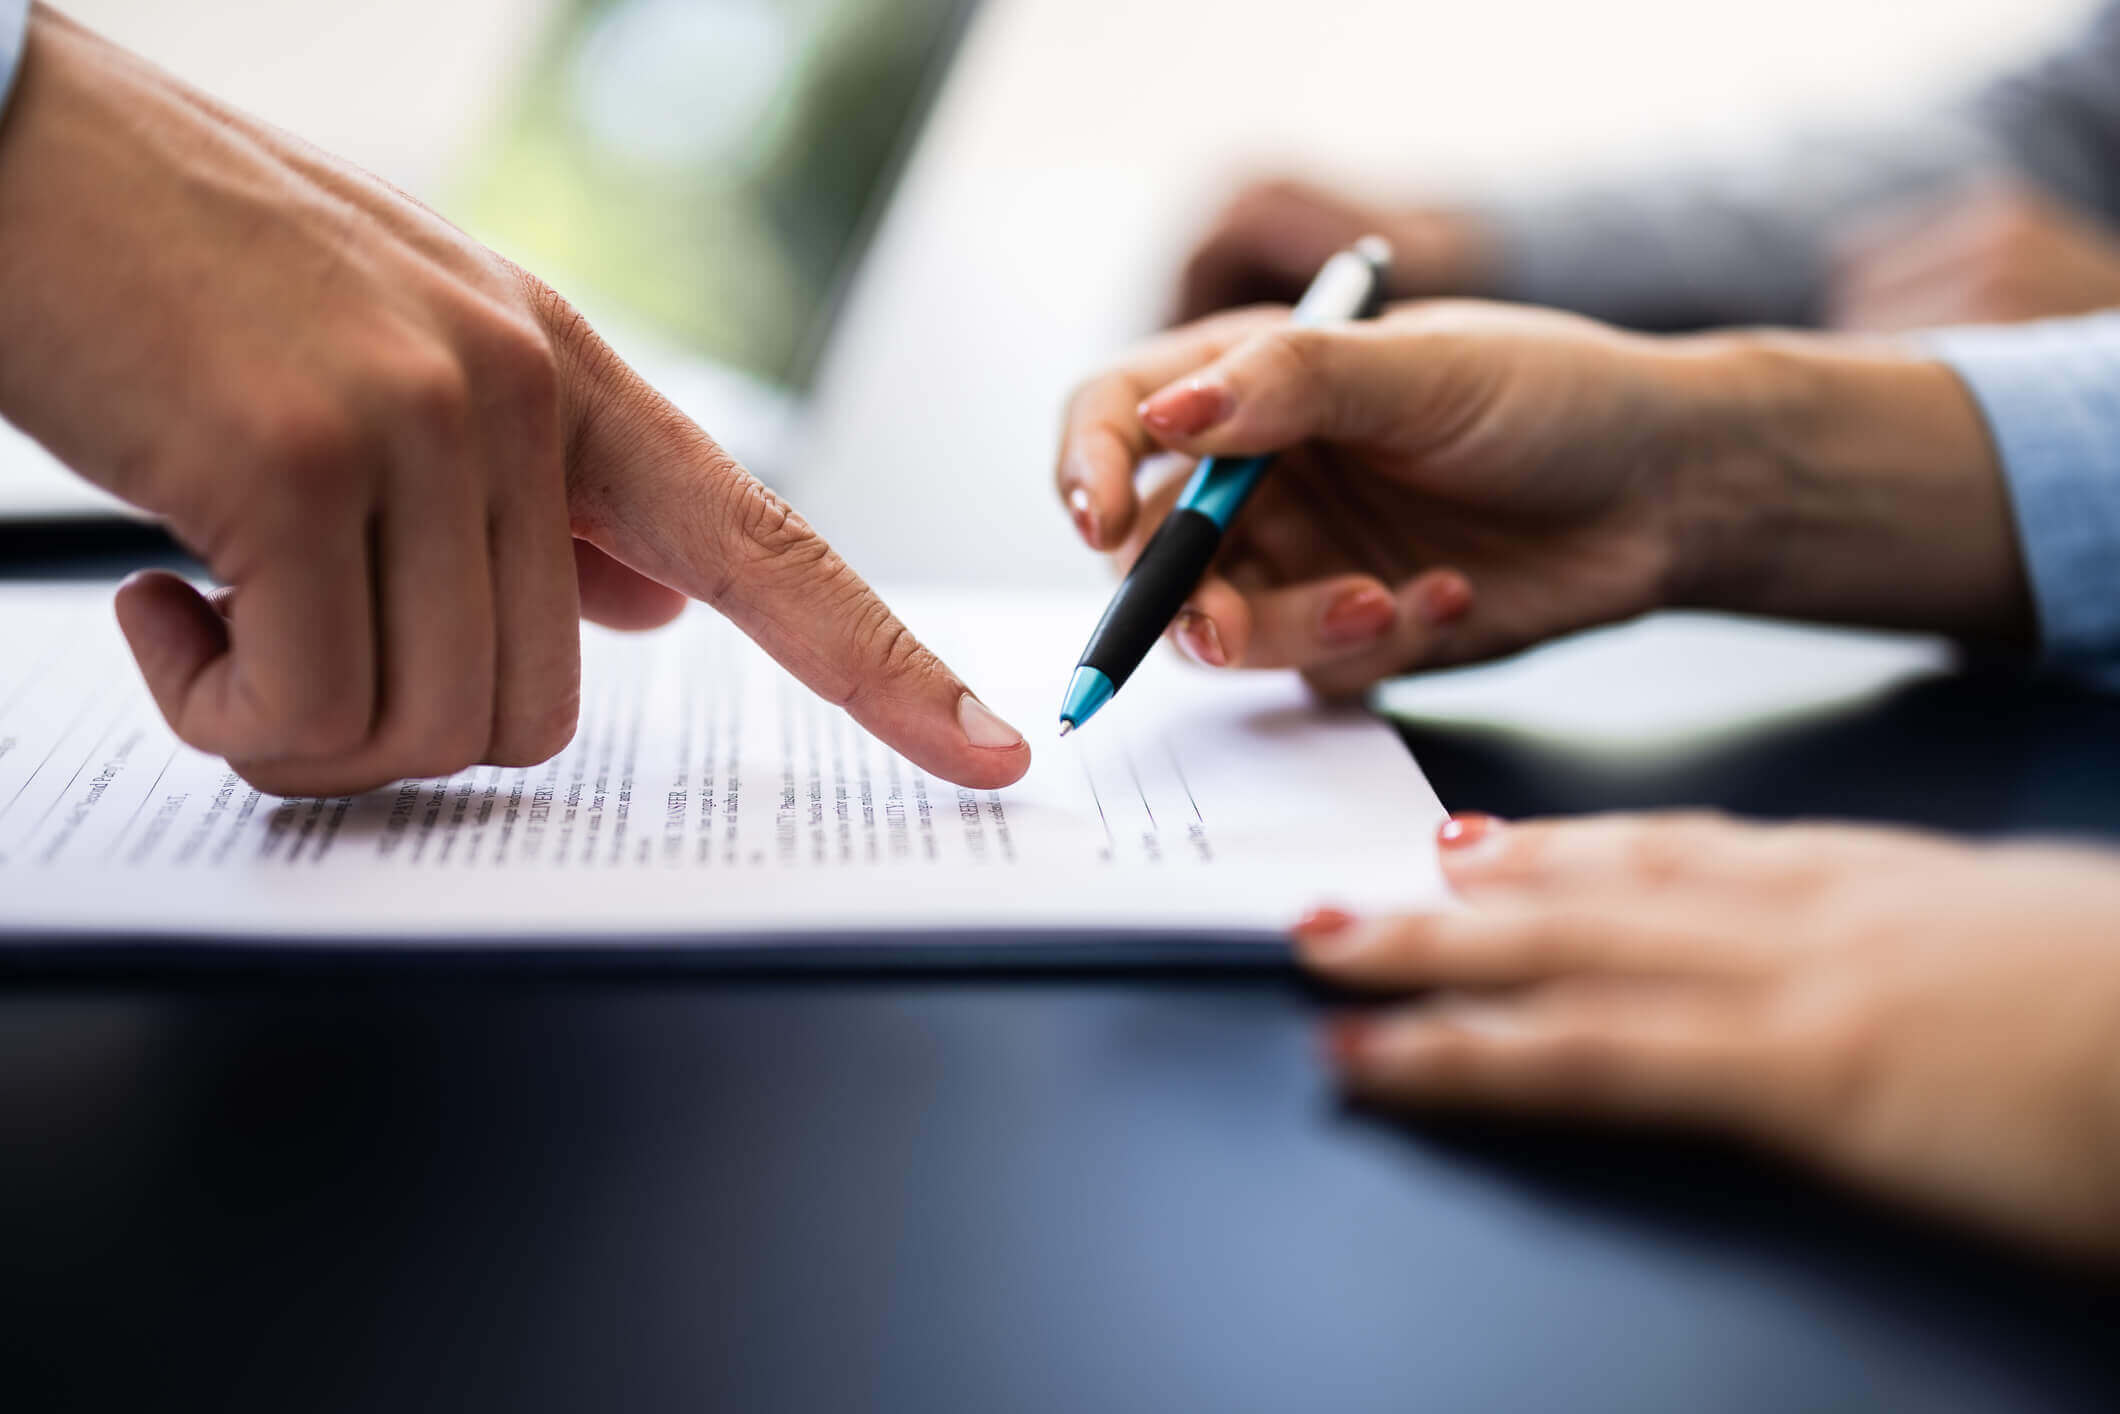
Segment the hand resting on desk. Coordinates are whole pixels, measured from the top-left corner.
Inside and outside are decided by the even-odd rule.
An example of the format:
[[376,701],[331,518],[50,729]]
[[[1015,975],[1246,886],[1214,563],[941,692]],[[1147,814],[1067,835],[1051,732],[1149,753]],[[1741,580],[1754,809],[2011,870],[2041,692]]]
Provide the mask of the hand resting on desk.
[[0,145],[0,411],[88,479],[156,514],[229,587],[210,601],[170,574],[136,576],[119,594],[118,615],[157,704],[186,743],[228,758],[254,785],[281,794],[336,794],[481,763],[531,764],[553,756],[574,734],[579,693],[579,615],[626,628],[665,622],[692,596],[714,605],[809,685],[926,769],[965,785],[997,787],[1024,774],[1029,748],[926,650],[805,522],[624,365],[557,294],[386,184],[217,104],[39,5]]
[[1323,910],[1297,929],[1303,961],[1329,979],[1364,989],[1437,989],[1417,1004],[1344,1020],[1330,1034],[1332,1057],[1356,1093],[1379,1102],[1433,1110],[1469,1107],[1715,1129],[1758,1141],[1879,1192],[2066,1252],[2120,1259],[2120,867],[2092,852],[2033,847],[1977,848],[1897,831],[1824,825],[1753,827],[1711,817],[1609,817],[1508,826],[1471,816],[1444,825],[1441,858],[1463,911],[1362,920]]

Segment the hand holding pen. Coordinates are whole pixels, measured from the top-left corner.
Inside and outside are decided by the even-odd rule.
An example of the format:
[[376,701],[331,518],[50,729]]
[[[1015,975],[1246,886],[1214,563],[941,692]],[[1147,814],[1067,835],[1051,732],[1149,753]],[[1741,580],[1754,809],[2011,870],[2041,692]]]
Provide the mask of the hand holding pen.
[[[1197,588],[1217,555],[1234,519],[1256,490],[1274,460],[1271,452],[1233,458],[1209,456],[1199,461],[1178,500],[1123,581],[1083,653],[1068,688],[1060,714],[1062,736],[1088,720],[1118,691]],[[1328,259],[1290,315],[1295,327],[1314,327],[1377,314],[1381,309],[1389,273],[1390,247],[1382,238],[1370,236]],[[1086,489],[1071,496],[1071,507],[1081,516],[1089,504]],[[1214,397],[1211,389],[1195,388],[1193,403]]]
[[[1156,479],[1157,453],[1224,459],[1280,453],[1189,594],[1176,604],[1172,635],[1187,655],[1212,668],[1298,669],[1320,694],[1345,697],[1398,674],[1499,656],[1559,635],[1674,605],[1925,626],[1997,642],[2021,633],[2023,591],[1998,480],[1987,456],[1964,387],[1940,364],[1808,345],[1731,334],[1659,340],[1549,311],[1474,301],[1399,304],[1375,320],[1316,329],[1293,326],[1285,310],[1259,308],[1215,317],[1159,336],[1082,386],[1069,405],[1058,466],[1059,490],[1086,542],[1130,569],[1195,480],[1189,467]],[[1838,444],[1796,449],[1823,470],[1817,480],[1783,488],[1758,449],[1786,444],[1792,368],[1802,372],[1794,393],[1823,399],[1802,430],[1820,437],[1860,416],[1891,425],[1889,440],[1849,443],[1860,454],[1920,446],[1924,478],[1894,481]],[[1834,505],[1789,512],[1822,492]]]

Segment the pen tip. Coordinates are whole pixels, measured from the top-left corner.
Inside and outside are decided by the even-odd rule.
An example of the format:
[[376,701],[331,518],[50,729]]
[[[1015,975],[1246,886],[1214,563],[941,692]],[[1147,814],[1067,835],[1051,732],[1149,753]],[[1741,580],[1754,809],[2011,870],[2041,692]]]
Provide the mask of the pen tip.
[[1072,720],[1066,719],[1062,719],[1059,730],[1059,736],[1063,738],[1070,734],[1076,724]]

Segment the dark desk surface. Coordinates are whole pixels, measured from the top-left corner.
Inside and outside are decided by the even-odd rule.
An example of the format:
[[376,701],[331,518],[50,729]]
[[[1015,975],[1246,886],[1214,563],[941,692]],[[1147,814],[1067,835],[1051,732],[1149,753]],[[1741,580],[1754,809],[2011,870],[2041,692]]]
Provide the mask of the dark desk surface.
[[[1402,1127],[1338,1109],[1314,1057],[1312,1027],[1326,1003],[1286,975],[803,977],[437,975],[398,967],[316,975],[16,976],[0,992],[0,1401],[11,1408],[1185,1410],[2097,1409],[2114,1406],[2116,1284],[2057,1273],[1843,1198],[1774,1165],[1715,1147],[1499,1129]],[[1970,829],[2120,833],[2120,705],[2045,687],[1962,677],[1917,685],[1882,703],[1675,758],[1616,763],[1479,733],[1411,733],[1445,802],[1506,813],[1708,802],[1752,814],[1829,813]]]

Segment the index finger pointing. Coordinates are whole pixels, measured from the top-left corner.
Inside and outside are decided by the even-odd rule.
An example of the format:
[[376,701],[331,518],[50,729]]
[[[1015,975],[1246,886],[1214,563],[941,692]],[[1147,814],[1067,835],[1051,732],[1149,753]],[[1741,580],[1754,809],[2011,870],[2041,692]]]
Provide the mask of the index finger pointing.
[[984,789],[1010,784],[1027,771],[1031,752],[1021,735],[986,708],[798,514],[616,358],[594,335],[578,327],[565,373],[574,410],[569,479],[575,533],[621,562],[718,609],[809,688],[836,705],[920,767],[959,784]]

